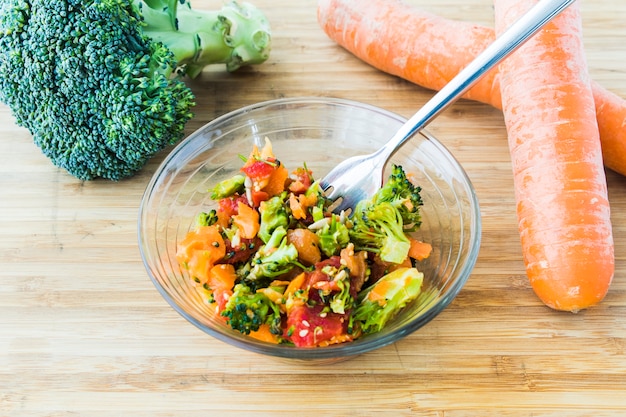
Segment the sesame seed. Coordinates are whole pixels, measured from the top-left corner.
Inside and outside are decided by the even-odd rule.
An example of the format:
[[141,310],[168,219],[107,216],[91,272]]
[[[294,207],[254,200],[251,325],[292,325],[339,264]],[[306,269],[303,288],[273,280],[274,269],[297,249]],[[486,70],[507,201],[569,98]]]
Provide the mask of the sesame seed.
[[309,332],[309,330],[308,329],[304,329],[300,331],[299,334],[300,337],[305,337]]
[[308,321],[304,320],[302,320],[302,324],[306,327],[310,327],[310,323]]

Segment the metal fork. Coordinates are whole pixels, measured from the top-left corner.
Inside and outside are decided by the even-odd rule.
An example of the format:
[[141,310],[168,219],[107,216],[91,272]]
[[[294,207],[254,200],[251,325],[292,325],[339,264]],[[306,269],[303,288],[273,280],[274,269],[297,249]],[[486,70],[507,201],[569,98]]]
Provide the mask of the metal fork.
[[330,199],[336,200],[333,210],[338,213],[353,207],[360,200],[371,197],[382,185],[384,168],[389,159],[398,148],[468,90],[488,71],[508,56],[550,21],[576,0],[541,0],[518,20],[436,94],[396,132],[390,140],[374,153],[352,157],[343,161],[329,172],[320,182],[322,188]]

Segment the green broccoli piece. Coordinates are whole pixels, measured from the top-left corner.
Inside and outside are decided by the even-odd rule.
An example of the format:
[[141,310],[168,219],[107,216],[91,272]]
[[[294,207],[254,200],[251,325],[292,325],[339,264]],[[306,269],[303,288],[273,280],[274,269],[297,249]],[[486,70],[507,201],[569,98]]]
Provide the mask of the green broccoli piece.
[[261,203],[259,208],[260,216],[260,226],[257,235],[264,243],[268,243],[274,233],[275,230],[279,228],[288,229],[290,221],[290,217],[285,204],[287,193],[284,192]]
[[267,243],[259,248],[250,261],[238,270],[238,275],[242,277],[243,282],[255,290],[266,286],[274,279],[288,272],[293,268],[297,266],[303,269],[308,269],[298,261],[298,252],[295,246],[287,240],[287,229],[281,226],[275,229]]
[[[186,123],[193,115],[194,95],[176,72],[197,76],[199,65],[208,63],[211,53],[215,54],[215,62],[235,62],[226,65],[232,69],[244,64],[247,55],[235,41],[248,32],[253,45],[249,50],[260,50],[261,57],[267,57],[269,37],[266,20],[233,20],[246,14],[244,6],[231,2],[210,21],[205,21],[206,33],[186,33],[196,31],[202,13],[195,14],[184,0],[159,1],[119,0],[3,0],[0,4],[0,101],[9,106],[18,124],[27,128],[42,151],[55,165],[82,180],[101,178],[120,180],[135,174],[158,152],[183,138]],[[186,43],[191,49],[183,53],[183,35],[195,41]],[[163,26],[165,14],[174,25]],[[172,38],[165,36],[165,26],[172,31]],[[260,58],[252,57],[251,62],[260,62]]]
[[214,209],[207,212],[202,212],[197,216],[196,221],[197,225],[200,226],[210,226],[216,223],[218,219],[217,215],[217,211]]
[[245,334],[258,330],[262,324],[268,324],[270,328],[271,333],[278,335],[282,335],[280,308],[263,293],[253,291],[249,286],[240,283],[235,285],[232,296],[228,300],[224,308],[220,314],[227,318],[227,322],[233,329]]
[[347,269],[341,269],[333,278],[340,290],[333,295],[329,303],[330,308],[334,313],[343,314],[352,307],[354,303],[354,299],[351,292],[350,277],[346,270]]
[[240,193],[244,191],[245,175],[237,174],[232,177],[222,181],[215,185],[211,192],[211,199],[216,200],[232,196],[237,193]]
[[414,231],[421,225],[421,218],[419,209],[423,204],[420,193],[421,187],[414,185],[407,177],[405,172],[402,167],[394,164],[392,167],[392,171],[386,183],[377,192],[371,199],[371,204],[376,205],[382,202],[389,202],[398,210],[402,218],[405,231]]
[[366,334],[378,332],[403,308],[420,294],[424,275],[415,268],[399,268],[381,278],[376,283],[360,292],[357,298],[357,304],[352,317],[353,322],[359,324],[362,331]]
[[328,257],[332,256],[336,254],[350,243],[350,238],[349,231],[346,225],[340,221],[339,215],[335,214],[331,214],[331,216],[321,220],[322,227],[314,231],[319,238],[319,245],[322,252]]
[[410,182],[407,178],[402,168],[394,165],[390,178],[372,198],[363,200],[357,203],[351,218],[353,226],[349,231],[350,238],[355,244],[355,249],[378,253],[383,261],[399,264],[406,260],[410,247],[410,243],[407,233],[416,230],[421,223],[419,208],[422,204],[420,193],[421,189]]
[[358,202],[353,217],[353,228],[348,231],[356,250],[364,250],[379,254],[380,258],[384,261],[399,264],[403,262],[408,255],[410,247],[410,242],[403,228],[403,223],[399,210],[389,202],[382,202],[376,205],[362,205]]

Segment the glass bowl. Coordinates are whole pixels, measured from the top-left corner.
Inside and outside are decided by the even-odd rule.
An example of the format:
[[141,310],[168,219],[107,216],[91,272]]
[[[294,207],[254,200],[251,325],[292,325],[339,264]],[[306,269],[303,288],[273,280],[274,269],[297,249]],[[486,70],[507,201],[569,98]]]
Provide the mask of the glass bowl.
[[423,223],[416,237],[433,245],[433,253],[417,267],[424,273],[423,290],[419,298],[410,304],[381,331],[347,343],[313,348],[302,348],[259,341],[232,330],[215,314],[214,309],[175,260],[177,244],[194,227],[197,214],[216,206],[207,192],[214,184],[235,174],[243,164],[238,155],[248,156],[253,144],[263,146],[266,137],[271,140],[275,154],[288,169],[294,169],[305,162],[317,178],[322,177],[330,168],[350,156],[372,152],[386,142],[405,120],[402,116],[362,103],[334,98],[295,98],[268,101],[242,108],[213,120],[186,138],[166,157],[149,182],[141,203],[138,222],[139,246],[147,272],[159,292],[176,311],[191,323],[213,337],[237,347],[269,356],[313,363],[346,359],[393,343],[417,330],[435,318],[456,296],[469,278],[479,252],[481,229],[479,204],[470,180],[458,162],[441,143],[425,131],[410,139],[389,161],[402,166],[422,189],[423,206],[421,210]]

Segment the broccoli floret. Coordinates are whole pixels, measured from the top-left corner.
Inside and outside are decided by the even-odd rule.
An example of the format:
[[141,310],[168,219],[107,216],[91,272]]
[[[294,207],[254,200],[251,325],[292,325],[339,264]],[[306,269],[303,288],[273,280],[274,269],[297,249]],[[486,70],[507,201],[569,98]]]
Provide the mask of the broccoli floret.
[[260,247],[249,262],[239,269],[238,274],[244,282],[254,289],[262,288],[274,279],[288,272],[293,268],[297,266],[304,270],[308,269],[298,261],[298,252],[295,246],[287,241],[287,229],[281,226],[275,229],[267,243]]
[[197,216],[196,221],[197,225],[201,227],[202,226],[210,226],[216,223],[218,219],[216,209],[215,211],[214,209],[207,212],[202,212]]
[[268,243],[277,228],[287,229],[290,222],[289,214],[285,205],[285,199],[288,194],[284,192],[265,201],[261,202],[259,209],[260,215],[260,225],[258,233],[258,237],[265,243]]
[[402,168],[394,165],[390,178],[372,198],[363,200],[356,204],[351,220],[354,226],[348,232],[357,250],[365,250],[379,254],[380,258],[384,261],[398,264],[403,262],[407,257],[410,247],[410,243],[407,233],[416,230],[421,223],[419,208],[422,204],[420,193],[420,188],[412,184],[407,178]]
[[[3,0],[0,4],[0,100],[11,108],[17,123],[30,131],[34,141],[54,164],[82,180],[101,178],[117,180],[132,176],[146,164],[156,153],[177,142],[183,137],[185,124],[192,116],[195,96],[179,76],[173,76],[181,64],[190,76],[198,72],[198,65],[207,63],[213,49],[217,62],[224,62],[224,56],[242,48],[234,43],[231,29],[238,28],[236,33],[265,31],[267,21],[233,21],[243,7],[234,2],[225,6],[226,11],[215,14],[214,20],[206,22],[212,41],[203,40],[205,35],[183,34],[196,42],[186,55],[202,57],[197,61],[189,61],[183,55],[182,31],[195,31],[200,19],[194,20],[187,1],[91,0]],[[149,36],[158,37],[153,30],[161,27],[164,12],[179,26],[168,24],[173,37],[161,36],[157,42]],[[258,41],[269,42],[269,35],[251,35],[256,49]],[[246,54],[237,52],[234,60],[239,63]],[[226,68],[235,68],[238,64],[229,64]],[[244,29],[251,24],[258,29]]]
[[376,283],[360,292],[357,298],[357,305],[352,318],[353,322],[358,323],[362,331],[366,334],[380,331],[387,323],[392,318],[403,308],[420,294],[423,278],[423,273],[419,272],[416,268],[399,268],[381,278]]
[[419,209],[423,204],[420,193],[422,188],[415,185],[408,179],[405,172],[402,167],[394,164],[392,167],[392,171],[387,181],[372,198],[372,204],[376,205],[382,202],[389,202],[398,210],[402,218],[405,231],[412,231],[417,229],[421,223],[421,218]]
[[319,245],[322,252],[328,257],[335,255],[350,242],[350,237],[348,228],[340,219],[339,215],[331,214],[331,216],[327,217],[320,221],[323,224],[321,228],[317,229],[315,232],[319,239]]
[[356,250],[364,250],[377,253],[383,261],[399,264],[403,262],[407,258],[410,247],[410,242],[403,228],[403,223],[399,210],[389,202],[382,202],[376,205],[364,205],[360,207],[360,203],[357,204],[353,218],[353,228],[348,231]]
[[329,303],[330,308],[334,313],[345,314],[348,309],[352,308],[354,301],[354,299],[351,292],[350,277],[345,269],[341,269],[334,278],[334,280],[340,291],[335,293]]
[[232,177],[222,181],[217,184],[211,191],[211,199],[216,200],[232,196],[237,193],[244,191],[245,175],[237,174]]
[[265,295],[262,293],[253,291],[249,286],[240,283],[235,285],[233,292],[221,313],[221,315],[227,318],[227,322],[233,329],[245,334],[258,330],[263,323],[269,325],[271,334],[282,335],[280,308]]

